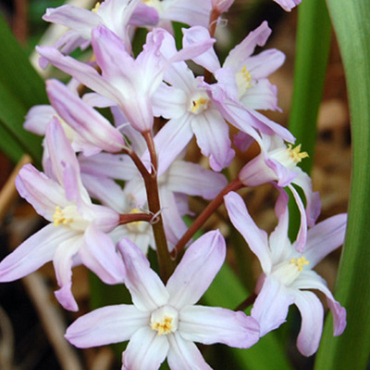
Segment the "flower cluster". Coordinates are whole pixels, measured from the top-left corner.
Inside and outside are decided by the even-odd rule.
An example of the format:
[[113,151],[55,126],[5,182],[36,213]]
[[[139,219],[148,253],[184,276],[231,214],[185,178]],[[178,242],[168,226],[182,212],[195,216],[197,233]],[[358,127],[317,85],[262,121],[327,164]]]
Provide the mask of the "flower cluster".
[[[321,277],[311,269],[328,254],[343,243],[347,216],[342,214],[316,224],[321,208],[319,195],[313,191],[310,177],[297,166],[307,155],[289,131],[262,114],[260,110],[278,110],[277,90],[268,77],[283,64],[285,57],[282,52],[271,48],[254,55],[256,47],[265,45],[272,31],[265,21],[231,50],[221,66],[214,49],[214,33],[222,13],[229,9],[234,1],[218,0],[106,0],[89,11],[68,5],[46,11],[44,20],[69,27],[69,31],[51,47],[39,46],[41,66],[52,65],[72,77],[67,85],[51,78],[46,84],[50,105],[34,106],[26,116],[25,129],[44,136],[43,173],[30,164],[21,169],[16,181],[18,191],[49,224],[28,239],[0,263],[0,281],[5,282],[21,278],[52,260],[60,289],[54,294],[66,310],[78,311],[78,305],[72,294],[72,267],[82,264],[92,271],[106,284],[125,284],[132,297],[132,303],[100,308],[77,319],[67,330],[66,339],[81,348],[130,341],[123,355],[123,369],[157,369],[166,358],[171,369],[210,369],[194,342],[206,344],[221,343],[240,348],[249,348],[263,336],[285,322],[290,304],[296,304],[303,318],[297,345],[303,355],[310,356],[317,350],[322,331],[323,307],[316,295],[306,289],[319,290],[325,294],[334,318],[334,335],[340,335],[346,327],[346,311],[334,298]],[[195,305],[212,282],[225,260],[227,245],[219,230],[209,231],[188,246],[194,235],[223,201],[231,222],[244,238],[260,262],[263,272],[257,283],[256,296],[250,316],[241,311]],[[278,224],[270,237],[254,223],[242,198],[236,191],[243,187],[254,187],[269,183],[280,193],[275,207]],[[236,147],[244,151],[253,143],[260,148],[259,154],[243,166],[236,178],[229,182],[221,172],[233,162]],[[300,210],[300,228],[295,242],[288,238],[288,188]],[[188,196],[198,196],[208,201],[208,205],[189,228],[183,216],[191,215]],[[203,156],[208,157],[209,169],[186,160],[186,152],[193,137]],[[132,50],[132,40],[138,27],[149,30],[142,50],[134,57]],[[171,26],[174,21],[189,25],[183,31],[182,48],[178,50]],[[77,48],[85,49],[91,47],[94,57],[87,63],[69,56]],[[151,247],[158,258],[159,274],[150,268],[146,255]],[[287,12],[301,1],[277,1]],[[187,60],[205,69],[204,77],[191,70]],[[233,138],[229,136],[230,125],[239,133]]]

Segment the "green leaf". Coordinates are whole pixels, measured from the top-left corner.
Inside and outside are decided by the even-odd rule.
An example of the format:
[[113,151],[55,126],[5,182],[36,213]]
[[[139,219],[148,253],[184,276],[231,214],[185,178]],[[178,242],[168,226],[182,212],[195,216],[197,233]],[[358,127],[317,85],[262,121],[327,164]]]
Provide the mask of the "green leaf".
[[[291,367],[282,348],[281,344],[277,339],[274,333],[269,333],[250,349],[239,349],[231,348],[229,354],[232,359],[237,363],[238,367],[233,367],[233,369],[254,370],[269,370],[273,369],[286,370],[290,370]],[[229,266],[224,264],[217,276],[203,297],[202,301],[211,306],[218,306],[231,309],[235,309],[249,295],[242,284],[237,278]]]
[[370,230],[368,222],[370,211],[369,191],[370,187],[370,45],[370,25],[369,21],[370,7],[370,2],[366,0],[349,1],[343,0],[327,0],[328,6],[338,40],[344,65],[348,90],[352,130],[353,148],[353,169],[347,235],[343,252],[338,276],[336,298],[347,310],[347,328],[341,336],[332,338],[332,320],[327,320],[321,345],[316,362],[315,370],[332,370],[365,369],[368,361],[370,350],[370,286],[368,282],[370,267]]
[[[294,76],[294,87],[289,122],[289,128],[297,140],[297,144],[302,144],[302,150],[308,153],[309,157],[304,159],[299,165],[305,172],[310,173],[313,164],[317,130],[317,120],[319,108],[322,98],[325,76],[328,60],[330,46],[331,32],[331,23],[326,5],[324,0],[310,0],[302,2],[298,9],[298,22],[296,46],[296,54]],[[290,219],[290,226],[289,235],[291,240],[295,240],[299,227],[300,217],[298,209],[294,201],[290,201],[289,207]]]
[[[14,37],[4,20],[0,15],[0,43],[2,46],[2,53],[0,53],[0,120],[6,130],[13,138],[13,144],[18,143],[15,151],[19,152],[21,150],[28,152],[37,163],[41,158],[41,138],[27,132],[23,128],[24,118],[28,111],[33,105],[40,104],[44,104],[48,102],[46,94],[44,81],[38,75],[29,62],[27,56]],[[5,151],[9,145],[6,141],[5,137],[0,136],[0,147]]]

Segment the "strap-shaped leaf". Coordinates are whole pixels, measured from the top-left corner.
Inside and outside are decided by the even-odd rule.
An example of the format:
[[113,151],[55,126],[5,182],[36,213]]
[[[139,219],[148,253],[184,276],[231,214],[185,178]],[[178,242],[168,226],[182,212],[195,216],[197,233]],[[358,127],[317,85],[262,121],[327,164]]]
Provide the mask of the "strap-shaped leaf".
[[370,7],[370,0],[327,0],[328,6],[338,40],[344,64],[349,97],[353,144],[353,169],[347,235],[339,272],[336,297],[347,310],[347,328],[341,336],[336,338],[332,338],[332,324],[331,319],[326,323],[323,339],[316,363],[316,370],[330,370],[365,369],[370,354],[370,287],[369,282],[370,260],[370,230],[369,225],[370,203],[369,199],[370,179],[370,25],[369,21]]
[[[0,15],[0,43],[2,46],[2,51],[0,54],[0,120],[4,129],[6,129],[14,139],[14,146],[17,142],[17,151],[21,150],[30,154],[35,161],[39,161],[41,157],[41,138],[27,132],[23,129],[24,117],[31,106],[38,104],[44,104],[48,102],[46,94],[44,82],[38,75],[29,62],[27,56],[22,49],[7,26],[3,18]],[[0,147],[5,151],[9,143],[6,142],[6,136],[0,136]]]

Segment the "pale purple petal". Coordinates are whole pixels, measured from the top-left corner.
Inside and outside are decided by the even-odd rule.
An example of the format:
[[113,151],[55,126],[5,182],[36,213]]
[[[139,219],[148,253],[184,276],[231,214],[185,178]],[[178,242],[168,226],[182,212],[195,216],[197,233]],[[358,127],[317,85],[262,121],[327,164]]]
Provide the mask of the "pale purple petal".
[[143,327],[133,334],[127,347],[122,356],[123,365],[122,370],[155,370],[159,369],[160,365],[166,358],[170,345],[169,346],[168,336],[164,335],[159,336],[156,331],[150,329],[149,322],[146,327]]
[[242,67],[243,63],[254,51],[257,45],[262,47],[266,42],[271,33],[271,30],[268,26],[267,22],[265,20],[260,26],[253,31],[249,33],[247,37],[230,52],[223,65],[225,68],[232,65],[237,67]]
[[119,131],[114,128],[106,119],[77,96],[71,92],[69,88],[56,80],[47,80],[47,90],[50,101],[62,119],[76,131],[81,136],[80,141],[81,146],[80,150],[84,151],[85,156],[95,154],[103,150],[110,152],[117,152],[121,150],[124,145],[123,138]]
[[81,177],[84,185],[87,190],[92,198],[99,200],[101,204],[110,208],[120,213],[124,213],[127,208],[127,200],[123,193],[121,186],[117,184],[114,180],[106,177],[100,176],[96,176],[84,173],[81,173]]
[[220,171],[225,167],[229,166],[236,152],[231,147],[231,141],[229,137],[229,127],[218,111],[211,108],[196,116],[192,117],[191,124],[193,131],[196,137],[197,143],[200,148],[203,155],[205,156],[209,156],[210,164],[211,168],[216,171]]
[[274,49],[269,49],[257,54],[259,55],[252,56],[246,60],[246,66],[251,75],[253,80],[258,80],[266,78],[271,74],[281,67],[285,60],[285,55],[281,51]]
[[314,289],[320,291],[326,295],[327,302],[330,309],[332,311],[334,324],[334,337],[342,334],[346,326],[346,310],[334,298],[331,292],[327,287],[325,280],[314,271],[308,270],[304,270],[294,282],[291,286],[297,289]]
[[230,310],[216,307],[198,306],[186,306],[180,311],[179,326],[179,331],[182,337],[186,340],[208,344],[221,343],[238,348],[248,348],[255,344],[259,339],[259,325],[257,321],[251,317],[246,316],[243,312],[239,311],[235,312]]
[[206,363],[202,355],[199,350],[193,342],[186,340],[182,338],[181,333],[176,332],[168,336],[168,339],[170,344],[170,348],[168,352],[167,360],[169,365],[172,370],[187,370],[196,368],[198,370],[212,370],[210,366]]
[[231,221],[234,226],[242,235],[248,244],[253,253],[257,256],[265,273],[269,273],[272,267],[271,263],[271,253],[269,249],[268,241],[266,231],[259,229],[249,214],[243,199],[235,192],[229,192],[224,198],[227,211]]
[[225,259],[226,249],[225,240],[218,230],[208,232],[195,241],[186,251],[175,271],[167,283],[167,289],[171,297],[168,304],[180,309],[186,305],[195,304],[205,292],[211,283],[221,267]]
[[180,89],[170,86],[166,84],[162,83],[158,89],[152,97],[153,111],[155,116],[161,116],[167,119],[175,118],[180,118],[184,114],[187,103],[187,97],[184,91]]
[[299,175],[294,178],[293,183],[298,186],[303,190],[306,200],[306,207],[307,223],[309,227],[314,226],[317,219],[321,211],[321,204],[319,192],[312,192],[312,181],[310,177],[298,167],[295,168]]
[[74,263],[73,259],[74,257],[82,246],[83,240],[83,234],[75,233],[75,236],[60,243],[56,249],[54,254],[53,261],[55,271],[58,284],[61,288],[55,292],[55,295],[62,306],[67,310],[74,311],[78,311],[78,306],[74,298],[71,290],[72,282],[72,267]]
[[185,1],[172,1],[167,8],[166,7],[161,16],[161,18],[179,22],[187,24],[191,26],[199,25],[204,27],[208,27],[208,25],[211,9],[211,0],[187,0]]
[[272,111],[280,110],[277,104],[277,87],[271,84],[268,79],[262,79],[257,81],[255,85],[251,88],[246,91],[240,99],[241,101],[247,108],[257,110],[274,110]]
[[59,69],[72,76],[91,89],[111,100],[115,102],[119,102],[120,95],[116,88],[103,79],[95,69],[87,64],[78,61],[68,56],[64,56],[59,51],[52,47],[41,46],[36,48],[37,52],[48,61]]
[[30,164],[26,164],[20,171],[15,181],[16,187],[21,197],[27,200],[34,208],[36,212],[51,222],[53,221],[53,216],[57,206],[64,207],[67,203],[67,201],[62,187],[53,180],[50,179],[41,172],[40,172]]
[[306,244],[307,238],[307,218],[305,210],[304,205],[298,193],[294,188],[293,186],[288,186],[293,195],[293,196],[298,207],[298,208],[300,215],[300,226],[298,232],[297,238],[295,242],[295,247],[296,251],[300,253],[304,252]]
[[79,348],[87,348],[122,342],[129,340],[135,332],[149,323],[149,313],[140,311],[133,305],[116,305],[100,308],[78,318],[73,324],[69,326],[64,337],[72,344]]
[[123,283],[125,274],[124,266],[121,257],[117,252],[112,239],[106,234],[102,232],[94,226],[91,226],[86,229],[84,236],[84,243],[79,251],[79,255],[81,262],[98,276],[105,284],[112,284]]
[[[210,39],[210,35],[208,29],[200,26],[196,26],[189,29],[183,29],[183,35],[184,33],[183,42],[183,46],[186,47],[191,45],[195,43]],[[206,69],[211,72],[213,72],[217,69],[221,67],[217,56],[213,48],[210,48],[204,53],[197,57],[193,58],[193,61]]]
[[302,320],[301,327],[297,340],[297,346],[299,351],[305,356],[311,356],[317,351],[322,333],[323,325],[323,307],[320,301],[314,293],[307,291],[299,291],[295,290],[291,292],[295,297],[295,302],[300,312]]
[[83,172],[95,176],[104,176],[109,177],[114,179],[125,180],[129,180],[136,176],[138,172],[131,158],[127,155],[115,155],[108,153],[100,153],[91,157],[79,156],[78,159],[80,164],[81,172]]
[[305,251],[305,256],[310,263],[310,267],[312,268],[330,253],[343,244],[346,229],[347,219],[347,214],[339,214],[323,221],[316,225],[308,231],[307,240]]
[[178,210],[175,197],[172,191],[171,191],[165,186],[161,186],[159,192],[160,190],[160,200],[161,204],[163,221],[165,229],[166,236],[169,242],[175,245],[186,231],[187,227]]
[[193,132],[190,123],[190,117],[188,114],[184,114],[179,118],[168,121],[165,125],[157,134],[154,139],[155,144],[158,149],[158,159],[159,163],[158,174],[159,176],[164,173],[190,141],[193,136]]
[[153,8],[144,4],[145,3],[139,3],[134,10],[131,17],[130,18],[130,22],[129,20],[130,25],[141,26],[145,25],[148,26],[152,25],[153,26],[157,25],[159,18],[158,12]]
[[46,263],[52,260],[57,246],[65,240],[70,238],[77,233],[76,232],[62,227],[56,227],[51,224],[49,224],[34,234],[17,247],[17,248],[0,262],[0,282],[6,282],[13,281],[23,277],[33,272]]
[[301,3],[301,0],[272,0],[274,1],[281,6],[284,10],[289,12],[297,5]]
[[123,238],[117,245],[120,253],[122,254],[123,260],[126,270],[126,276],[125,283],[131,294],[134,305],[139,309],[144,311],[153,310],[167,303],[169,298],[169,295],[165,287],[159,277],[154,271],[150,269],[149,262],[145,256],[139,248],[126,238]]
[[28,111],[24,125],[24,128],[29,131],[41,136],[45,135],[47,125],[52,118],[56,113],[54,108],[49,105],[38,105],[33,107]]
[[269,332],[277,328],[286,321],[286,319],[288,312],[289,306],[294,303],[294,296],[290,294],[281,283],[272,277],[267,276],[264,280],[262,288],[258,295],[256,300],[254,303],[251,314],[260,324],[260,335],[263,336]]
[[227,180],[222,174],[216,173],[210,170],[206,170],[198,164],[182,161],[175,161],[169,169],[168,176],[168,185],[171,190],[175,192],[184,193],[188,195],[200,196],[206,199],[213,199],[227,184]]
[[91,30],[96,27],[101,23],[101,19],[98,15],[91,11],[78,7],[71,5],[64,5],[57,8],[48,8],[45,15],[41,18],[46,21],[58,24],[63,25],[74,30],[78,32],[78,34],[87,39],[91,39]]

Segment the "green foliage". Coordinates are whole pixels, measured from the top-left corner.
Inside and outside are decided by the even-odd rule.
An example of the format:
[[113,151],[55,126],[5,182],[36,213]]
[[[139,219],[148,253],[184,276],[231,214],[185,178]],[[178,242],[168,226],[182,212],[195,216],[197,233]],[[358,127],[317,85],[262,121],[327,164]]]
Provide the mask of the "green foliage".
[[3,51],[0,54],[0,120],[1,127],[0,132],[3,133],[0,137],[0,149],[6,153],[12,160],[17,161],[23,152],[28,152],[36,163],[40,163],[42,147],[40,138],[28,132],[23,129],[24,118],[30,108],[35,105],[47,103],[47,99],[44,82],[31,66],[25,53],[19,45],[2,17],[0,15],[0,42]]

